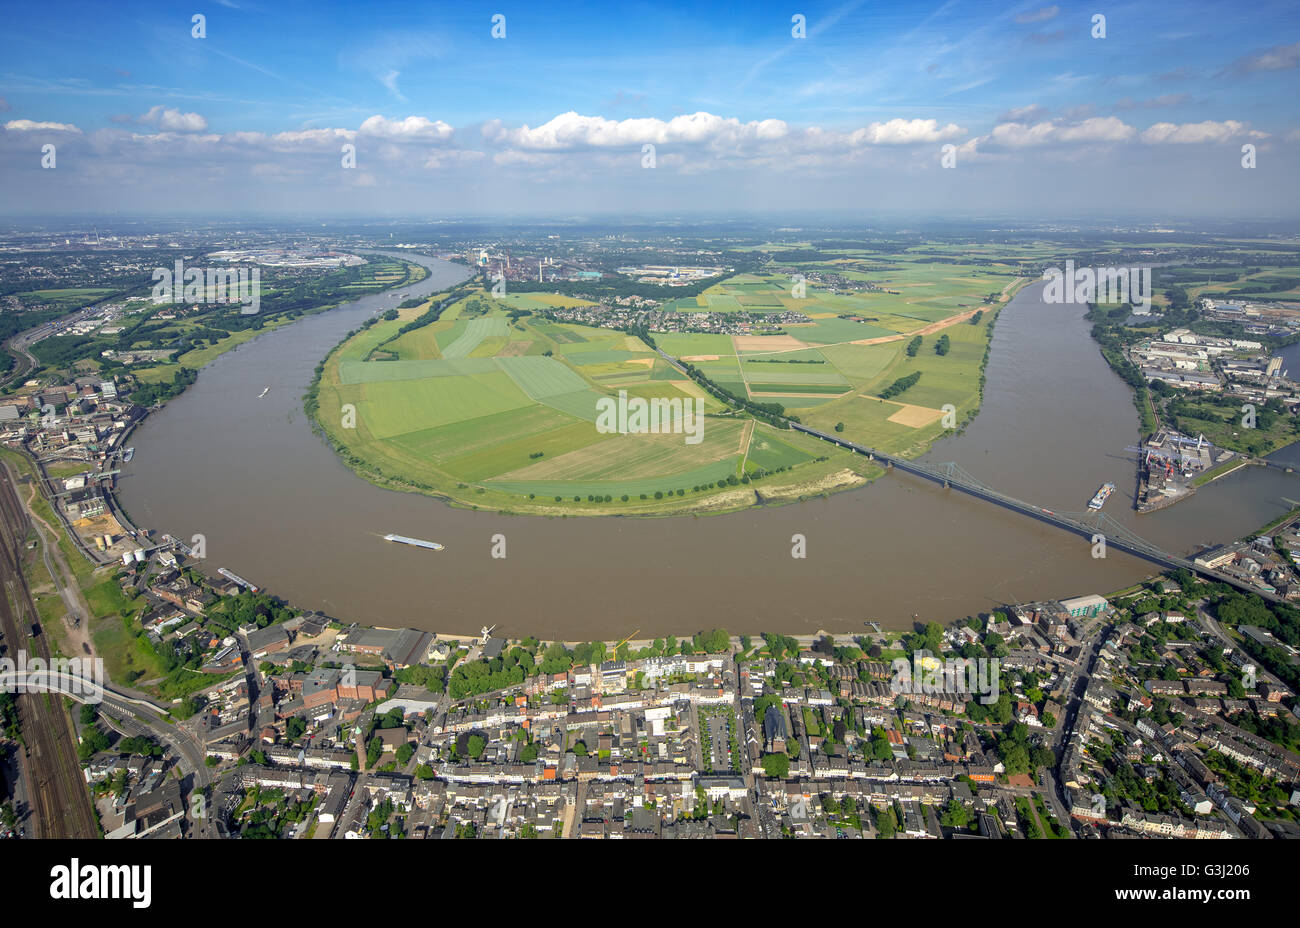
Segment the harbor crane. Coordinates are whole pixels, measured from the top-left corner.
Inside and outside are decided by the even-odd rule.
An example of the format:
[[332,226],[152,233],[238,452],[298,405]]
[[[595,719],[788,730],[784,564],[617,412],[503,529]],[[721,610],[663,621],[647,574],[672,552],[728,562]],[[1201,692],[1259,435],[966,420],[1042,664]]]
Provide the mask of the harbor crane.
[[481,627],[481,639],[480,644],[485,645],[487,644],[491,631],[495,629],[495,624],[491,626],[485,625]]

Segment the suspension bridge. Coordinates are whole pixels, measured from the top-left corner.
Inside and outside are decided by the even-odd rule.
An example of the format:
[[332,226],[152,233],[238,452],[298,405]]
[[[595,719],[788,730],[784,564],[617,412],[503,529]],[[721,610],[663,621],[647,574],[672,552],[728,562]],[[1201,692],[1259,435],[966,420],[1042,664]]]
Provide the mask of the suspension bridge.
[[1169,569],[1183,569],[1215,581],[1228,584],[1272,602],[1281,603],[1283,599],[1234,576],[1202,566],[1188,559],[1164,550],[1142,538],[1114,519],[1099,510],[1083,512],[1057,512],[1020,500],[989,487],[958,464],[953,462],[930,464],[900,458],[791,421],[791,428],[867,457],[888,469],[896,469],[939,484],[945,489],[954,489],[1094,541],[1100,535],[1106,545]]

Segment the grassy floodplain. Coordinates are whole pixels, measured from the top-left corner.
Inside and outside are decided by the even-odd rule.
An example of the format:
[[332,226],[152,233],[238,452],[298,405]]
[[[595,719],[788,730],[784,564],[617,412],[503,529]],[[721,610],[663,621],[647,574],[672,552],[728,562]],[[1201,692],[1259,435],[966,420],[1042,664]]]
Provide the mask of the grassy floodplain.
[[[858,486],[881,473],[864,460],[803,435],[760,422],[711,395],[655,353],[650,345],[626,332],[559,321],[543,315],[551,309],[583,305],[582,299],[532,292],[495,299],[475,288],[444,308],[436,320],[408,329],[444,296],[375,321],[340,344],[323,364],[311,403],[320,427],[355,470],[376,484],[434,495],[474,508],[539,514],[644,515],[730,511],[761,503],[789,501]],[[734,275],[674,311],[735,311],[751,313],[798,311],[809,321],[752,326],[754,334],[656,333],[657,346],[739,397],[780,404],[807,423],[830,430],[842,422],[845,437],[893,451],[918,453],[943,432],[941,407],[951,403],[961,424],[977,410],[990,328],[1001,302],[984,299],[1011,290],[1018,279],[1008,267],[976,273],[964,265],[944,265],[941,273],[915,271],[892,292],[809,290],[796,300],[784,275]],[[683,434],[604,435],[596,427],[598,400],[625,392],[629,398],[704,401],[703,440],[688,444]],[[890,402],[875,394],[915,370],[921,380]],[[905,347],[920,332],[923,348],[909,357]],[[948,353],[934,352],[942,335],[948,335]]]
[[[442,496],[465,506],[542,514],[654,514],[735,510],[763,501],[791,499],[862,484],[876,470],[854,456],[736,413],[657,357],[646,343],[623,332],[554,322],[535,315],[519,316],[533,300],[496,300],[476,290],[447,308],[436,321],[401,334],[400,330],[426,312],[429,304],[405,309],[358,332],[333,352],[323,367],[316,394],[318,423],[359,472],[376,483]],[[633,398],[705,402],[701,441],[687,444],[683,433],[627,435],[601,433],[596,426],[598,399],[622,392]],[[355,428],[342,427],[345,403],[356,409]]]

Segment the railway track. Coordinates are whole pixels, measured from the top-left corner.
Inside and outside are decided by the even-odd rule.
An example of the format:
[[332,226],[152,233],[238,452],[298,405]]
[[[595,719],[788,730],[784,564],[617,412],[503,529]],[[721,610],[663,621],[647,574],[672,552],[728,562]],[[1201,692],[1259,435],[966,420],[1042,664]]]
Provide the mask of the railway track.
[[[58,693],[19,694],[17,701],[20,723],[27,746],[26,755],[19,760],[30,785],[29,794],[33,798],[36,836],[51,838],[97,838],[98,827],[78,761],[75,732]],[[5,595],[0,598],[0,630],[12,656],[19,648],[48,661],[51,654],[42,628],[36,636],[30,634],[33,624],[40,628],[39,619],[22,570],[22,555],[30,526],[8,468],[0,465],[0,579]]]

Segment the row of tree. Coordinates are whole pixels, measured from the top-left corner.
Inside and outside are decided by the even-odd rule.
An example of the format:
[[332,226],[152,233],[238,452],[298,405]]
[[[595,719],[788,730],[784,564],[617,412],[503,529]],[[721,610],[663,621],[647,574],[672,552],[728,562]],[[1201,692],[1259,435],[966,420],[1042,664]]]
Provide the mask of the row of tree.
[[879,395],[883,399],[889,399],[902,393],[917,383],[921,376],[921,371],[916,371],[896,380],[882,391]]

